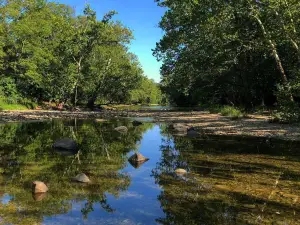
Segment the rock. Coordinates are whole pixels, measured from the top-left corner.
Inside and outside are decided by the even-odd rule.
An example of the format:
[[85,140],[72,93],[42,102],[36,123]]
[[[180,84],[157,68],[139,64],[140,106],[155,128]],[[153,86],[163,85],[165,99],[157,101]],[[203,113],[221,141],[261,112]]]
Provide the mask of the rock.
[[77,151],[78,147],[75,141],[71,139],[67,138],[66,138],[59,140],[54,143],[52,147],[55,149],[59,150],[76,151]]
[[47,197],[47,193],[33,193],[32,196],[35,201],[41,201]]
[[134,167],[136,169],[140,168],[146,161],[142,161],[138,162],[134,161],[129,161],[129,162],[133,168]]
[[187,174],[187,171],[184,169],[179,168],[175,170],[175,173],[179,175],[183,175]]
[[188,130],[192,129],[191,127],[185,124],[171,124],[170,126],[169,124],[169,129],[177,133],[187,133]]
[[101,122],[106,122],[106,120],[104,119],[96,119],[96,122],[103,123]]
[[135,154],[131,156],[128,160],[131,162],[145,162],[149,160],[150,159],[143,156],[143,155],[139,153],[135,153]]
[[33,193],[44,193],[48,191],[48,187],[45,185],[46,184],[40,181],[35,181],[33,182],[32,183],[32,189]]
[[116,127],[115,130],[121,133],[127,133],[128,132],[128,128],[124,126],[119,126],[121,127]]
[[73,181],[84,183],[90,183],[90,179],[83,173],[80,173],[82,174],[78,174],[75,178],[74,176]]
[[192,137],[198,137],[199,135],[199,133],[197,131],[193,130],[188,130],[187,132],[187,136]]
[[136,120],[132,122],[133,126],[138,126],[143,125],[143,123],[139,121],[136,121]]

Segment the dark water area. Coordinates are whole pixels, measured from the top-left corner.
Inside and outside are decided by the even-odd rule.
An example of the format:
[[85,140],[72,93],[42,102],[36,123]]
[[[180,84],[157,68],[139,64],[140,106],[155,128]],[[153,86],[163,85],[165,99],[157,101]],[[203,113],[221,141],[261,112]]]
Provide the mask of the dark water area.
[[[154,124],[145,119],[143,125],[134,127],[131,120],[117,120],[100,122],[92,120],[55,120],[43,122],[6,124],[0,126],[0,224],[150,224],[203,224],[207,225],[240,224],[300,224],[299,206],[300,186],[300,151],[299,144],[295,142],[283,142],[265,139],[203,136],[197,139],[172,135],[165,124]],[[52,148],[53,143],[60,138],[72,138],[78,143],[79,151],[72,154],[64,154]],[[49,193],[40,195],[33,195],[31,191],[31,183],[36,180],[44,181],[49,186]],[[127,160],[136,151],[151,159],[135,169]],[[82,172],[89,176],[91,184],[72,183],[72,178]],[[119,133],[113,129],[118,126],[128,126],[128,133]],[[176,175],[174,171],[178,168],[182,168],[188,171],[187,175]]]

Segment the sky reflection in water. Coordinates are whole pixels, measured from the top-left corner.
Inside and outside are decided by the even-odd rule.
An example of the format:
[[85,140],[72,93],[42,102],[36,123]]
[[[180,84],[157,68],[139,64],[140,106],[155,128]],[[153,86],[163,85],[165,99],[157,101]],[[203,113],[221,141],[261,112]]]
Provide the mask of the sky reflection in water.
[[[267,141],[263,139],[225,138],[204,136],[197,140],[174,136],[169,133],[165,125],[147,123],[135,128],[129,120],[117,120],[105,122],[74,120],[65,121],[55,120],[46,122],[0,125],[0,151],[1,155],[0,174],[0,224],[168,224],[298,224],[300,220],[296,212],[299,208],[298,197],[300,193],[300,167],[297,143],[284,143],[276,141]],[[74,156],[61,155],[50,147],[54,141],[63,137],[73,138],[79,143],[80,153]],[[34,200],[30,191],[30,183],[34,180],[43,180],[49,185],[50,193],[39,201]],[[135,169],[126,159],[137,151],[151,159]],[[89,185],[73,184],[70,179],[80,172],[85,172],[93,182]],[[174,171],[179,166],[191,172],[185,177],[175,176]],[[129,130],[127,134],[120,134],[113,129],[122,125],[128,126]]]

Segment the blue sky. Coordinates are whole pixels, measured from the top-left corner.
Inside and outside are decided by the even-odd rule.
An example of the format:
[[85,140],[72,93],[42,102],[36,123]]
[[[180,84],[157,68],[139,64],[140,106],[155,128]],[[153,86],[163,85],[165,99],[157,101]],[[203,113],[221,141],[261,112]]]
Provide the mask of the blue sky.
[[165,9],[158,7],[154,0],[91,0],[87,1],[83,0],[57,0],[55,1],[69,5],[75,8],[77,14],[82,13],[85,3],[89,3],[96,12],[100,19],[107,12],[111,10],[116,10],[119,14],[115,16],[115,20],[119,20],[133,31],[135,39],[130,46],[130,51],[137,55],[143,67],[145,73],[148,77],[154,79],[157,83],[160,79],[159,71],[161,64],[157,62],[155,57],[153,57],[151,49],[155,48],[156,42],[159,41],[163,34],[162,30],[157,26],[164,13]]

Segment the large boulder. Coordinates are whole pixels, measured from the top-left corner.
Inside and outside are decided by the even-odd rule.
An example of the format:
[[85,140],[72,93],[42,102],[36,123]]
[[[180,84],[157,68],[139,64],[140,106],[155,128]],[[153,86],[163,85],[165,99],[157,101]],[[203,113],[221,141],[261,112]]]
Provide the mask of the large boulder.
[[127,133],[128,132],[128,128],[124,126],[121,126],[117,127],[114,129],[120,133]]
[[45,193],[49,190],[46,184],[40,181],[36,181],[32,182],[32,192],[35,193]]
[[91,182],[89,178],[88,179],[88,175],[87,177],[84,173],[80,173],[82,174],[78,174],[75,178],[74,176],[73,181],[79,182],[82,183],[90,183]]
[[65,139],[61,139],[55,142],[52,147],[55,149],[65,151],[71,151],[76,152],[78,148],[78,147],[75,141],[71,139],[67,138],[63,138]]

